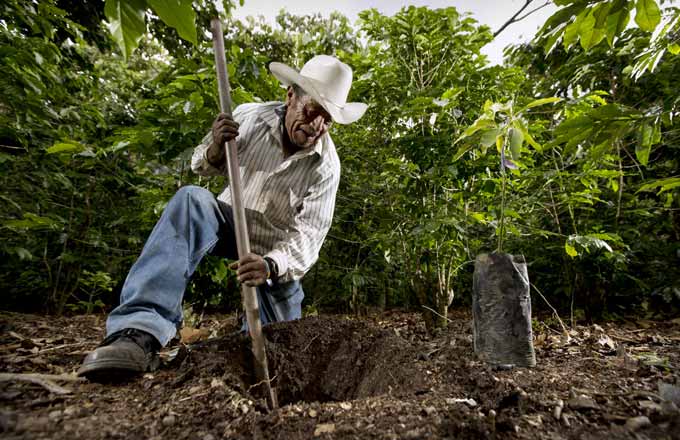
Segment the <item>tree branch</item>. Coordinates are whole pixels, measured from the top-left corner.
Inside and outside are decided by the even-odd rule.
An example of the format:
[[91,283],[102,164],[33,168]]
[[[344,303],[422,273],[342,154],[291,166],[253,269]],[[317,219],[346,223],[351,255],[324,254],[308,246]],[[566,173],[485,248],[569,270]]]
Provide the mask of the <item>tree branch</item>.
[[525,4],[507,21],[493,34],[494,38],[496,37],[511,24],[518,22],[522,20],[530,15],[535,12],[550,4],[550,1],[547,1],[542,5],[528,12],[520,17],[520,14],[535,0],[525,0]]

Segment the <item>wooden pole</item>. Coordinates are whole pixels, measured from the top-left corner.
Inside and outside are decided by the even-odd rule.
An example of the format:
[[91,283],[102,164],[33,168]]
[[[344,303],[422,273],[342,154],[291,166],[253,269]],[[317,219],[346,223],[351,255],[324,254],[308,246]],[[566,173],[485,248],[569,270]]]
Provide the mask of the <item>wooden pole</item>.
[[[276,408],[278,404],[274,389],[271,386],[258,303],[256,288],[242,284],[241,287],[243,304],[252,341],[252,348],[255,360],[256,375],[259,382],[265,386],[271,408]],[[239,165],[236,142],[232,140],[225,145],[234,221],[238,254],[240,258],[250,252],[250,247],[245,212],[242,202],[242,192]],[[224,40],[221,22],[217,17],[211,20],[211,26],[216,67],[221,111],[231,116],[231,107],[230,88],[224,46]]]

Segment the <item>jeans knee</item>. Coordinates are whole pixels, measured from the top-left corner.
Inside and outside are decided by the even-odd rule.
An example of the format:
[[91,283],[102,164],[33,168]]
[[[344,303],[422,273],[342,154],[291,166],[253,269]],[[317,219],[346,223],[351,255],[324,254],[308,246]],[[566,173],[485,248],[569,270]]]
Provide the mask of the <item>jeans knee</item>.
[[179,207],[185,206],[186,201],[190,201],[190,205],[196,206],[200,206],[207,202],[211,203],[215,199],[212,193],[204,188],[193,185],[187,185],[179,189],[171,199],[168,204],[168,208],[182,209]]
[[202,187],[194,185],[188,185],[183,187],[178,190],[175,197],[183,199],[186,198],[193,200],[199,201],[204,200],[208,200],[212,201],[214,199],[214,195],[208,190]]

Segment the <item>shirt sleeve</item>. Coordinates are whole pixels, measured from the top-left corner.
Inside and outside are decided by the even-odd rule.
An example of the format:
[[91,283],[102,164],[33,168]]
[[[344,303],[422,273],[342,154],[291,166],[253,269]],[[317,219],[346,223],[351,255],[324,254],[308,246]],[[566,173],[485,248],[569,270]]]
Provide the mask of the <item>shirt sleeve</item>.
[[318,259],[319,252],[332,223],[336,194],[338,188],[340,175],[338,169],[336,173],[331,173],[310,187],[309,191],[303,201],[303,207],[296,217],[286,240],[277,242],[272,250],[265,255],[273,259],[277,264],[280,282],[287,282],[300,279]]
[[[207,152],[213,141],[211,129],[203,138],[200,144],[195,147],[192,157],[191,168],[196,174],[207,177],[228,174],[226,163],[220,168],[214,166],[207,160]],[[250,129],[252,125],[250,120],[253,116],[253,112],[248,110],[248,105],[240,105],[234,110],[233,115],[234,120],[240,124],[239,129],[239,135],[236,139],[238,155],[240,155],[248,143],[251,136]]]

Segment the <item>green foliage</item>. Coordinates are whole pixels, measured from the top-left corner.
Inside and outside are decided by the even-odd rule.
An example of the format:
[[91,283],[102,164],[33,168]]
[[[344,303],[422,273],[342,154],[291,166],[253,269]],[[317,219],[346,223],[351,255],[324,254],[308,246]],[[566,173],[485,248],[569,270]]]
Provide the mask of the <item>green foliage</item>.
[[678,54],[677,40],[680,27],[680,9],[673,7],[668,7],[662,11],[656,0],[589,0],[579,1],[556,2],[563,7],[549,18],[537,35],[537,40],[541,42],[547,54],[553,51],[561,40],[564,49],[569,50],[578,40],[583,50],[587,51],[597,46],[605,40],[610,48],[614,47],[615,41],[623,35],[629,22],[631,12],[635,17],[635,22],[642,31],[652,33],[650,44],[645,50],[638,54],[636,62],[628,72],[636,80],[646,73],[654,71],[666,51]]
[[[680,68],[677,9],[653,0],[563,1],[532,44],[507,49],[506,66],[489,66],[480,49],[492,39],[490,30],[454,8],[436,9],[408,7],[389,17],[374,10],[363,11],[357,29],[341,14],[296,16],[281,11],[274,25],[253,18],[240,22],[228,20],[231,2],[222,2],[226,31],[225,46],[235,103],[282,99],[283,90],[266,68],[273,60],[299,67],[317,53],[334,54],[354,68],[351,100],[369,103],[367,114],[352,126],[334,126],[332,132],[343,166],[333,225],[317,263],[304,280],[307,309],[361,312],[368,306],[418,308],[431,328],[442,326],[449,301],[467,302],[471,287],[471,263],[477,254],[494,248],[524,254],[531,265],[531,279],[558,308],[580,310],[589,318],[661,300],[672,311],[673,292],[680,289],[676,268],[680,194],[677,118],[680,102],[676,82]],[[0,7],[7,26],[0,26],[0,178],[3,207],[0,217],[1,284],[6,307],[93,312],[113,307],[125,277],[168,200],[181,185],[199,184],[218,194],[225,179],[200,179],[188,170],[192,149],[207,131],[218,109],[213,56],[204,31],[216,13],[213,1],[107,1],[105,7],[59,1],[24,2],[9,0]],[[189,284],[185,300],[201,307],[239,308],[237,280],[222,260],[210,257],[203,262]],[[99,22],[106,15],[111,33]],[[637,27],[628,27],[633,12]]]
[[151,10],[168,26],[176,31],[180,37],[194,45],[198,45],[196,25],[196,14],[192,5],[192,0],[105,0],[105,12],[111,34],[122,52],[125,59],[129,59],[133,51],[137,48],[142,37],[146,30],[146,18]]

